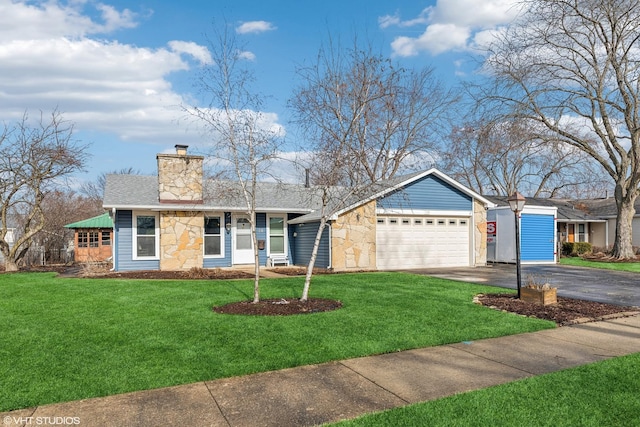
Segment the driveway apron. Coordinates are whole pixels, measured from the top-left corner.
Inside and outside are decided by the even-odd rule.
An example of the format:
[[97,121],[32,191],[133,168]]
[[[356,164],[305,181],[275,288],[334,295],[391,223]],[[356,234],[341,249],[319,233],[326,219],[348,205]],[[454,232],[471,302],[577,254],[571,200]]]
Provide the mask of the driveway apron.
[[[522,265],[522,286],[532,279],[537,283],[548,283],[558,289],[558,296],[629,306],[640,306],[640,274],[634,273],[589,268],[558,265]],[[516,268],[514,264],[490,264],[484,267],[442,268],[407,270],[402,271],[449,279],[516,289]]]

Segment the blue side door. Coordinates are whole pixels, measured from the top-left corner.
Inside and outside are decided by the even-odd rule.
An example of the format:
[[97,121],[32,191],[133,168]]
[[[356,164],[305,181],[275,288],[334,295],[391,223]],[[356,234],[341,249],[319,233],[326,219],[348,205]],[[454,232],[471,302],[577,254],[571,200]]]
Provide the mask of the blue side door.
[[555,258],[554,254],[555,250],[554,244],[555,224],[553,215],[529,214],[521,214],[521,257],[522,261],[554,262]]

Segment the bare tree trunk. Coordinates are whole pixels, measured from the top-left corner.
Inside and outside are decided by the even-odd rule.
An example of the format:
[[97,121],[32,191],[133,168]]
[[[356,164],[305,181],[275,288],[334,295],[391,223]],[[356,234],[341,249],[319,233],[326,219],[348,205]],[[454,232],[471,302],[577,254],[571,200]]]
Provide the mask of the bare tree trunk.
[[616,185],[616,192],[617,216],[615,238],[612,254],[613,257],[619,259],[627,259],[635,257],[632,242],[632,224],[635,213],[634,204],[638,194],[635,190],[628,191],[625,195],[620,185]]
[[256,231],[256,219],[257,221],[255,210],[251,214],[251,233],[254,251],[254,290],[253,303],[258,303],[260,300],[260,275],[259,252],[258,243]]
[[17,263],[5,256],[4,262],[5,266],[5,271],[8,272],[14,272],[19,270]]
[[307,301],[308,297],[312,274],[315,263],[317,256],[322,235],[324,230],[327,223],[325,216],[323,215],[320,222],[314,243],[309,263],[308,263],[301,301]]

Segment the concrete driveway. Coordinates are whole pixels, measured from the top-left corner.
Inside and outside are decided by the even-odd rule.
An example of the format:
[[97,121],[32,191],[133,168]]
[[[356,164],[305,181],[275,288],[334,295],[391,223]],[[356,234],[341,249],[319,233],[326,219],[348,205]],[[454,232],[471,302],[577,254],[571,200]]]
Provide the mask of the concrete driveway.
[[[533,277],[537,283],[546,282],[558,288],[558,295],[566,297],[596,301],[620,305],[627,305],[640,307],[640,274],[579,267],[556,265],[522,265],[522,281],[523,287],[527,282],[528,278]],[[416,269],[402,271],[456,280],[497,286],[507,288],[516,289],[516,266],[512,264],[491,264],[485,267]]]

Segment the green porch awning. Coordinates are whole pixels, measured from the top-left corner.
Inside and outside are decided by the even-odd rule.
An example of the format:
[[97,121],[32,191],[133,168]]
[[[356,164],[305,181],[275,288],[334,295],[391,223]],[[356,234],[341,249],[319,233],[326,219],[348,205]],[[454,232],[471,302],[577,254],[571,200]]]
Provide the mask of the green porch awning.
[[89,229],[93,228],[98,229],[113,229],[113,222],[107,211],[104,214],[94,217],[65,225],[64,226],[65,228],[76,229]]

